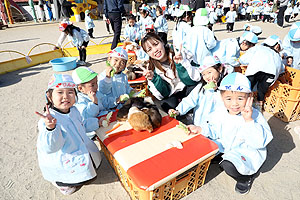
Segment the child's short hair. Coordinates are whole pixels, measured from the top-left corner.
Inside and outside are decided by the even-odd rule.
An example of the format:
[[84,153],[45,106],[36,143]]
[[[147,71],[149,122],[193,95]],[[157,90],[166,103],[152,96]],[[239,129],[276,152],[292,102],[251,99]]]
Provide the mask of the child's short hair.
[[136,21],[136,17],[135,16],[131,14],[132,15],[129,15],[127,19],[129,22],[129,20],[133,20]]
[[236,72],[229,74],[223,78],[223,79],[220,84],[219,89],[219,90],[224,91],[242,92],[245,93],[251,93],[251,84],[248,78],[244,75],[240,73]]
[[160,14],[161,16],[163,13],[163,9],[159,6],[156,7],[156,12],[157,10]]

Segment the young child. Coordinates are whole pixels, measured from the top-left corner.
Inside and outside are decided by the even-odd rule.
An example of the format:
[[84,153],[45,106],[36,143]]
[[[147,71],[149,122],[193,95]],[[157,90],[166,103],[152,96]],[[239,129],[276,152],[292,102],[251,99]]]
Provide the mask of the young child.
[[157,6],[156,9],[156,13],[157,17],[155,22],[154,24],[155,30],[156,28],[157,33],[161,38],[164,42],[166,45],[167,43],[168,25],[165,17],[164,17],[162,8],[159,6]]
[[211,113],[207,119],[207,123],[202,125],[201,127],[192,125],[187,126],[192,134],[201,134],[211,139],[217,143],[219,147],[219,151],[223,159],[220,163],[220,165],[229,176],[236,180],[235,191],[240,194],[246,194],[249,192],[256,174],[266,159],[267,153],[267,146],[273,138],[269,125],[261,113],[257,110],[252,108],[253,97],[251,97],[251,88],[250,83],[246,76],[236,72],[228,75],[222,80],[219,88],[224,105],[217,107],[215,111]]
[[91,11],[90,10],[86,10],[85,13],[85,24],[87,31],[88,29],[88,33],[90,37],[90,38],[94,38],[93,33],[93,29],[95,26],[93,20],[94,19],[91,19],[90,15]]
[[97,98],[96,94],[98,90],[98,86],[97,73],[86,67],[79,67],[74,70],[72,74],[72,78],[77,86],[78,94],[78,100],[75,105],[81,115],[83,119],[83,124],[85,128],[87,136],[91,139],[96,135],[94,131],[98,129],[102,124],[102,120],[98,120],[97,116],[98,116],[101,111],[104,110],[104,107],[100,101],[101,100]]
[[137,23],[137,24],[140,28],[140,32],[141,38],[146,34],[146,25],[149,25],[154,24],[154,23],[149,13],[150,11],[148,7],[144,6],[145,7],[141,7],[143,8],[139,10],[140,15],[140,19]]
[[214,7],[210,8],[209,13],[208,17],[209,15],[209,24],[206,26],[212,31],[213,26],[216,22],[218,19],[216,12],[214,12],[214,8],[212,8]]
[[[216,45],[216,40],[213,32],[206,27],[206,26],[209,22],[209,20],[207,15],[207,11],[205,8],[201,8],[197,10],[193,19],[194,26],[189,31],[187,34],[186,41],[186,46],[182,45],[184,47],[190,51],[193,55],[193,60],[196,64],[201,65],[203,60],[206,56],[211,55],[211,51]],[[173,40],[174,42],[174,37]]]
[[188,96],[182,99],[182,100],[175,109],[171,109],[168,113],[172,115],[172,113],[176,115],[184,115],[193,109],[193,125],[199,126],[206,121],[208,114],[212,112],[220,101],[220,93],[216,90],[218,86],[222,79],[227,73],[226,69],[224,69],[218,58],[213,56],[206,56],[203,61],[203,65],[199,67],[200,72],[202,77],[200,82],[191,92]]
[[125,27],[124,32],[124,36],[127,41],[131,41],[136,43],[139,44],[140,36],[140,29],[138,25],[136,24],[136,20],[135,16],[132,15],[128,17],[128,23]]
[[219,24],[223,21],[221,19],[223,15],[223,11],[220,4],[218,4],[216,9],[215,12],[217,16],[217,23],[219,23]]
[[259,35],[262,33],[262,29],[258,26],[253,26],[249,24],[245,24],[243,27],[244,31],[248,31],[252,32],[256,35],[258,36]]
[[38,123],[39,135],[37,141],[37,150],[39,165],[44,178],[50,182],[55,186],[65,195],[73,194],[77,187],[82,185],[87,181],[92,179],[97,176],[96,169],[100,166],[101,160],[100,152],[94,142],[89,139],[86,135],[85,129],[83,125],[81,116],[77,109],[73,106],[76,101],[76,93],[75,88],[76,86],[70,75],[54,74],[51,78],[48,84],[48,88],[46,92],[47,100],[46,110],[44,114],[37,112],[35,113],[41,118]]
[[253,7],[251,3],[247,4],[249,3],[246,3],[246,18],[249,22],[251,19],[253,11]]
[[107,68],[104,72],[100,74],[99,81],[99,92],[113,99],[108,105],[105,105],[105,103],[103,103],[104,107],[109,108],[113,108],[117,107],[118,108],[122,107],[122,102],[121,95],[128,94],[133,90],[129,85],[127,77],[125,73],[122,73],[126,66],[127,61],[128,59],[128,55],[126,51],[122,48],[120,47],[116,47],[115,49],[111,51],[107,60],[108,64]]
[[86,65],[86,48],[88,45],[90,39],[88,34],[87,33],[87,32],[80,28],[73,25],[72,22],[68,21],[64,21],[60,23],[60,25],[59,29],[65,33],[72,42],[77,48],[79,52],[80,60],[78,61],[78,65]]
[[185,47],[187,37],[187,33],[191,31],[191,26],[188,24],[191,22],[192,18],[192,12],[188,5],[181,5],[180,8],[182,8],[178,11],[177,16],[175,28],[173,29],[172,36],[173,40],[173,44],[175,48],[179,49],[179,48],[181,44]]
[[236,11],[234,9],[234,5],[231,5],[230,10],[231,11],[228,11],[226,15],[227,29],[228,33],[231,32],[233,32],[234,24],[235,20],[237,17]]
[[240,65],[239,61],[238,60],[240,56],[240,51],[246,51],[257,43],[258,43],[258,38],[254,33],[247,31],[246,30],[240,38],[229,38],[219,41],[217,41],[217,45],[211,51],[213,55],[218,57],[220,59],[221,63],[226,65],[226,66],[230,65],[232,67],[236,67]]
[[300,22],[296,22],[291,26],[290,30],[283,40],[282,49],[283,47],[283,56],[285,59],[289,57],[291,57],[289,59],[291,60],[289,64],[288,62],[287,64],[296,69],[300,69],[300,26]]
[[239,61],[241,64],[248,65],[245,75],[247,76],[251,83],[251,88],[252,90],[257,83],[257,101],[254,106],[261,111],[263,110],[263,102],[267,91],[270,86],[276,81],[280,74],[284,72],[284,66],[281,59],[279,52],[280,52],[282,47],[281,42],[278,36],[272,35],[266,39],[263,43],[263,45],[259,45],[252,48],[248,50],[245,54],[240,57]]

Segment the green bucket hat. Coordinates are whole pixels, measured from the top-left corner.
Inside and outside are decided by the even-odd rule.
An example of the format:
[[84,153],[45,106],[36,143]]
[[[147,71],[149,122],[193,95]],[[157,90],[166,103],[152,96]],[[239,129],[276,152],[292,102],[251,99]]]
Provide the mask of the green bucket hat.
[[99,74],[86,67],[79,67],[75,69],[72,74],[72,77],[74,81],[77,85],[80,84],[88,82],[96,77]]

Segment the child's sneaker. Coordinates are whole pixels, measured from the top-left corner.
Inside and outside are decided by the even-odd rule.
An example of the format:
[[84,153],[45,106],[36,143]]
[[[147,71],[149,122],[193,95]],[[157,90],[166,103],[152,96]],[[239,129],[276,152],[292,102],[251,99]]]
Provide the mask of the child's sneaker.
[[252,176],[248,181],[244,182],[237,182],[235,187],[235,191],[240,194],[244,195],[248,193],[250,190],[254,179],[253,178]]
[[58,188],[60,192],[64,195],[70,195],[76,191],[76,187],[63,186],[59,186],[54,182],[52,182],[53,185]]

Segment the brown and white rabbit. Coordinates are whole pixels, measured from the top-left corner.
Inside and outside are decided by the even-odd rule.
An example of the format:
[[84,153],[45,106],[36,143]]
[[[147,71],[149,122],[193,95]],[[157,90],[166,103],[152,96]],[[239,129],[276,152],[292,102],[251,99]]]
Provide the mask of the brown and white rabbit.
[[151,132],[153,131],[153,127],[149,116],[145,113],[135,106],[134,106],[129,109],[128,117],[128,121],[130,125],[131,125],[134,130],[139,131],[147,130],[147,131]]

